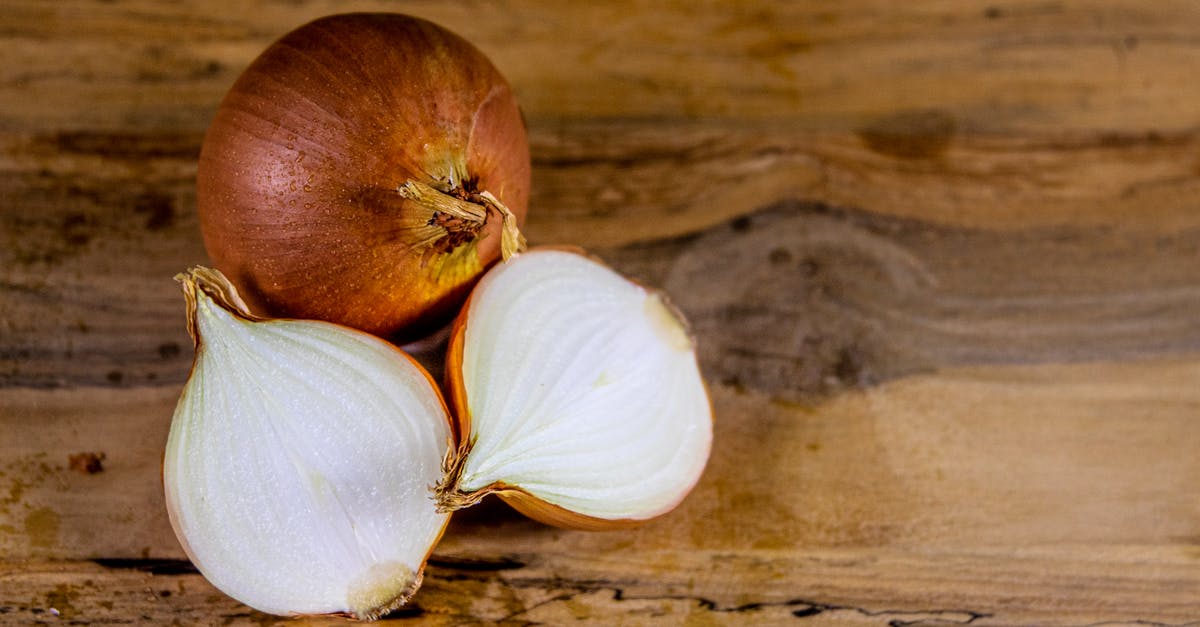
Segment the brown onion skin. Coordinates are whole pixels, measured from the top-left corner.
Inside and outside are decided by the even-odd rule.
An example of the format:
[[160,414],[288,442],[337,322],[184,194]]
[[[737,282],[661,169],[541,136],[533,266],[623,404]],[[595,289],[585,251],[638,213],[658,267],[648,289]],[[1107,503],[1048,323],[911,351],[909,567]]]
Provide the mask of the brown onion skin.
[[484,269],[499,257],[501,217],[491,214],[479,235],[446,253],[413,244],[416,229],[428,229],[429,211],[395,191],[409,179],[446,189],[448,180],[466,180],[467,191],[492,193],[523,222],[529,197],[530,163],[525,124],[510,86],[485,56],[467,41],[426,20],[398,14],[342,14],[319,19],[286,34],[251,63],[222,101],[202,146],[197,175],[197,205],[205,246],[215,266],[226,273],[254,309],[268,316],[327,320],[396,340],[417,339],[450,319]]

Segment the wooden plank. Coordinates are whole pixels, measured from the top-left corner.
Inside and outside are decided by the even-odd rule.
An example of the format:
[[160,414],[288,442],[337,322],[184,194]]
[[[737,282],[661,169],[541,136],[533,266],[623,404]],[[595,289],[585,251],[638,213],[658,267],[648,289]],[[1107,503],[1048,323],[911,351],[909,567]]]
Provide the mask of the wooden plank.
[[[830,389],[867,384],[951,364],[1071,361],[1166,355],[1200,349],[1200,266],[1194,263],[1200,228],[1161,233],[1079,225],[1012,231],[971,229],[812,204],[784,202],[682,238],[594,251],[620,269],[667,291],[689,317],[700,340],[702,363],[711,378],[796,398]],[[190,342],[183,328],[181,299],[171,275],[204,259],[193,214],[166,195],[158,206],[138,194],[155,197],[155,192],[133,191],[134,201],[161,208],[112,216],[89,199],[61,220],[54,217],[53,200],[8,215],[11,224],[22,223],[0,275],[8,315],[0,329],[0,384],[38,387],[172,385],[183,382],[190,364]],[[23,260],[21,256],[34,249],[50,259]]]
[[587,246],[611,246],[685,234],[779,202],[808,201],[961,227],[1011,232],[1029,228],[1093,227],[1164,234],[1197,227],[1194,199],[1200,191],[1196,157],[1200,140],[1193,130],[1171,131],[1164,126],[1122,126],[1117,130],[1078,132],[1056,129],[1002,135],[961,128],[959,110],[895,111],[850,129],[801,130],[802,119],[758,124],[743,122],[607,121],[559,124],[555,135],[542,135],[533,127],[535,182],[529,229],[534,240],[575,242]]
[[[701,484],[675,513],[634,530],[604,535],[548,529],[497,506],[462,515],[443,543],[451,553],[492,552],[498,538],[511,551],[567,550],[594,555],[627,550],[781,550],[828,546],[927,546],[931,547],[1026,546],[1056,543],[1111,543],[1191,546],[1200,543],[1200,458],[1193,454],[1200,443],[1192,409],[1200,402],[1200,361],[1192,359],[1129,363],[966,368],[913,377],[817,402],[797,402],[736,386],[715,385],[712,390],[717,420],[714,453]],[[10,559],[82,559],[100,557],[183,557],[165,519],[158,467],[177,390],[164,387],[122,390],[56,390],[8,389],[0,391],[0,422],[12,436],[0,444],[0,480],[8,495],[0,504],[0,553]],[[104,454],[101,473],[71,469],[71,454]]]
[[[1152,11],[1140,4],[1012,4],[986,11],[958,3],[933,4],[894,13],[885,34],[869,3],[848,3],[829,14],[800,6],[764,6],[759,12],[702,12],[681,32],[664,33],[657,25],[673,14],[626,10],[602,21],[632,41],[655,41],[657,45],[633,50],[591,41],[604,33],[561,39],[565,8],[540,7],[537,20],[521,20],[522,11],[484,11],[522,36],[508,43],[460,7],[413,5],[506,56],[522,93],[579,93],[579,102],[534,96],[527,105],[535,154],[535,193],[528,232],[535,243],[573,243],[600,249],[620,267],[627,255],[609,248],[714,229],[764,207],[792,203],[832,205],[841,220],[873,223],[858,212],[914,219],[931,225],[1001,231],[982,259],[994,266],[1026,242],[1067,265],[1055,282],[1031,286],[1031,297],[1080,281],[1098,289],[1087,297],[1127,304],[1103,329],[1138,324],[1137,297],[1120,283],[1139,276],[1137,251],[1167,245],[1170,253],[1147,262],[1177,269],[1170,285],[1150,287],[1178,326],[1190,299],[1185,289],[1200,189],[1194,121],[1184,107],[1194,83],[1169,74],[1200,59],[1185,28],[1197,14],[1191,3]],[[205,124],[231,79],[274,35],[330,6],[315,2],[261,11],[123,2],[54,12],[43,5],[14,2],[5,7],[9,35],[0,38],[5,57],[22,60],[0,68],[0,193],[5,205],[0,224],[0,384],[48,387],[80,384],[124,386],[181,382],[188,360],[170,275],[205,258],[196,233],[192,176]],[[814,111],[784,98],[742,108],[736,91],[693,113],[671,100],[668,58],[705,68],[694,78],[710,92],[718,80],[768,80],[728,61],[760,39],[807,32],[811,45],[762,45],[767,62],[799,67],[789,83],[806,92],[822,80],[847,92]],[[1105,42],[1119,44],[1124,76],[1138,76],[1141,88],[1095,71],[1094,50],[1112,51]],[[656,115],[609,112],[597,94],[623,93],[634,106],[658,106]],[[957,81],[958,64],[980,76],[950,88],[916,89],[925,74]],[[1076,298],[1024,309],[1020,317],[1089,305]],[[1116,356],[1146,349],[1099,333],[1090,350],[1117,344]],[[1073,92],[1075,99],[1057,100],[1053,91],[1020,86],[1035,79]],[[710,52],[679,56],[689,37],[703,38]],[[998,113],[978,102],[997,94],[1015,100]],[[932,58],[897,66],[901,46]],[[532,66],[514,59],[549,57],[570,68]],[[1008,66],[998,59],[1044,54],[1048,48],[1055,56]],[[1067,240],[1085,252],[1063,261],[1056,242]],[[877,226],[919,230],[920,225],[882,219]],[[565,46],[591,47],[593,53],[544,53]],[[579,78],[579,89],[563,89],[566,74]],[[616,65],[636,76],[593,70]],[[869,328],[882,312],[860,312]],[[852,62],[873,70],[859,75],[844,66]],[[619,55],[636,53],[649,61],[633,64]],[[976,351],[960,361],[996,359]],[[902,104],[897,92],[925,99]],[[1087,274],[1114,279],[1111,285],[1098,284]],[[96,89],[113,91],[110,100],[93,96]],[[1161,349],[1166,332],[1147,339]],[[1186,328],[1179,349],[1194,345]],[[579,103],[596,101],[596,110],[577,110]],[[648,272],[666,276],[665,261]],[[1016,261],[1046,266],[1027,254]]]
[[[1009,3],[986,8],[952,1],[890,8],[884,20],[874,2],[847,2],[832,8],[783,3],[736,10],[572,8],[555,5],[509,9],[424,3],[407,7],[461,32],[484,48],[511,77],[529,117],[538,167],[531,231],[536,239],[606,245],[684,232],[781,199],[798,198],[993,227],[1082,221],[1123,226],[1195,226],[1196,162],[1195,118],[1184,104],[1200,96],[1187,68],[1196,66],[1199,11],[1194,3]],[[194,3],[122,2],[55,12],[38,3],[12,2],[6,9],[11,36],[0,39],[0,53],[15,61],[0,69],[0,130],[55,132],[202,134],[222,94],[254,55],[286,29],[341,6],[311,1],[264,9]],[[394,9],[393,4],[363,3],[357,9]]]
[[[319,15],[348,10],[403,10],[442,23],[476,43],[510,76],[532,118],[722,118],[738,120],[791,118],[809,129],[856,128],[871,118],[930,108],[960,113],[963,128],[1010,133],[1127,128],[1192,128],[1184,103],[1200,99],[1200,87],[1192,80],[1200,10],[1188,0],[1091,2],[1026,0],[985,5],[944,0],[901,5],[862,0],[826,5],[770,1],[735,7],[623,3],[571,7],[557,3],[460,5],[425,1],[399,5],[378,1],[343,3],[315,0],[256,6],[227,2],[127,0],[103,4],[46,5],[32,0],[6,2],[3,53],[13,61],[0,71],[0,107],[8,124],[29,128],[164,126],[202,130],[206,112],[249,59],[281,33]],[[62,99],[62,86],[87,84],[86,99]],[[40,106],[46,97],[63,103],[64,108]],[[140,120],[127,117],[130,110],[145,114]]]
[[[797,552],[759,551],[632,551],[606,556],[544,552],[435,557],[414,600],[391,617],[420,619],[421,624],[444,625],[481,622],[505,624],[779,624],[800,618],[847,625],[973,625],[1188,624],[1196,615],[1200,576],[1192,556],[1156,547],[1112,545],[1020,548],[995,547],[987,551],[960,552],[835,548]],[[345,625],[343,618],[283,619],[254,612],[217,592],[185,562],[165,560],[103,560],[96,562],[0,564],[0,621],[25,623],[69,621],[91,624],[194,623],[244,625]]]

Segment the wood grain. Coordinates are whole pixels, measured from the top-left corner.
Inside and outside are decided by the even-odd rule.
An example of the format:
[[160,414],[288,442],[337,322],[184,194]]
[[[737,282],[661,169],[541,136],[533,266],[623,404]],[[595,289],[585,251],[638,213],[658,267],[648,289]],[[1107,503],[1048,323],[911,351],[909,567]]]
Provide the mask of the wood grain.
[[[11,0],[0,9],[0,245],[0,624],[80,623],[273,624],[210,587],[187,563],[165,519],[158,471],[169,418],[192,357],[173,274],[206,258],[197,230],[193,177],[202,136],[224,91],[263,46],[308,19],[348,9],[405,11],[441,22],[479,45],[511,80],[526,113],[534,157],[534,189],[527,232],[533,243],[582,244],[625,272],[666,290],[693,323],[716,411],[716,446],[702,483],[677,511],[639,528],[609,533],[570,532],[541,526],[489,501],[455,517],[413,605],[394,616],[430,624],[777,624],[801,620],[867,625],[1196,624],[1200,617],[1200,263],[1200,82],[1200,5],[1188,1],[828,3],[470,3],[303,0],[263,3]],[[424,347],[426,362],[438,367],[437,341]]]
[[[1195,613],[1200,584],[1200,493],[1197,488],[1199,437],[1190,410],[1200,403],[1200,361],[1167,361],[1141,363],[978,367],[911,377],[811,404],[792,403],[729,386],[715,386],[718,446],[702,483],[676,512],[637,529],[613,533],[572,532],[544,527],[493,503],[457,517],[438,551],[438,559],[547,561],[550,572],[519,583],[519,594],[492,581],[477,617],[496,619],[493,596],[517,596],[524,608],[532,599],[580,594],[594,610],[625,612],[634,620],[645,607],[621,605],[632,586],[667,618],[681,619],[701,610],[719,612],[757,603],[777,617],[808,606],[842,610],[854,621],[887,622],[876,615],[947,611],[964,618],[987,615],[1004,624],[1061,621],[1067,623],[1141,619],[1171,622]],[[11,523],[0,527],[0,551],[10,559],[97,559],[111,567],[116,559],[184,558],[165,520],[157,469],[173,398],[169,389],[152,389],[133,402],[133,391],[109,392],[107,401],[93,391],[8,390],[0,394],[4,406],[49,425],[38,430],[6,416],[7,425],[38,436],[31,441],[6,443],[1,451],[9,494],[0,511]],[[477,589],[452,577],[440,583],[437,567],[419,607],[436,607]],[[103,471],[91,474],[70,469],[70,453],[104,453]],[[41,590],[71,585],[85,603],[91,598],[72,575],[44,580]],[[566,608],[542,608],[529,620],[557,622]],[[711,577],[704,586],[681,594],[679,577]],[[813,559],[844,564],[834,572],[812,571]],[[995,585],[1016,600],[1003,612]],[[11,607],[41,607],[17,596]],[[225,601],[219,612],[242,615]],[[699,558],[721,563],[721,568],[694,563]],[[149,586],[143,576],[129,594]]]
[[[1111,546],[1096,552],[1031,547],[1020,551],[923,552],[888,549],[839,548],[807,552],[745,551],[734,554],[697,551],[639,553],[637,559],[548,553],[438,558],[429,566],[421,595],[391,618],[436,625],[487,624],[611,624],[617,616],[624,625],[693,624],[705,625],[786,624],[800,619],[838,625],[972,625],[1191,624],[1199,581],[1188,557],[1144,546]],[[248,610],[216,591],[183,560],[100,560],[65,564],[41,562],[0,569],[0,620],[17,622],[102,621],[109,624],[194,623],[233,625],[346,625],[339,618],[281,619]],[[980,572],[1006,586],[1003,597],[982,584]]]
[[[579,551],[791,549],[825,546],[886,546],[894,543],[960,547],[1067,542],[1194,543],[1200,536],[1200,459],[1190,453],[1200,442],[1190,409],[1200,402],[1200,360],[1160,361],[1101,364],[971,367],[915,376],[813,402],[797,402],[736,386],[714,385],[717,446],[701,484],[677,512],[631,531],[586,534],[547,528],[496,506],[461,514],[442,544],[449,551],[489,550],[500,537],[506,550],[529,550],[564,541]],[[158,469],[177,390],[163,386],[110,391],[8,389],[0,393],[6,426],[26,435],[0,444],[0,477],[9,490],[0,507],[10,522],[0,528],[0,552],[12,558],[183,557],[166,520]],[[103,452],[102,472],[87,473],[71,468],[70,455]],[[96,534],[96,529],[121,529],[122,533]]]

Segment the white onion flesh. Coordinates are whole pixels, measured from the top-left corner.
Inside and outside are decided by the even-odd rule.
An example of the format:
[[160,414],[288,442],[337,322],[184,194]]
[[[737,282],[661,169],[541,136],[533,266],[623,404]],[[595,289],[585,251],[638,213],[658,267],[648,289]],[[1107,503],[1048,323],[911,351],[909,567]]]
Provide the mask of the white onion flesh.
[[195,329],[200,339],[195,366],[175,412],[164,459],[163,476],[171,522],[195,566],[220,590],[253,608],[275,614],[349,613],[363,618],[414,591],[423,564],[446,524],[446,515],[437,513],[428,488],[438,480],[449,434],[446,408],[425,374],[391,346],[371,336],[326,323],[303,321],[252,321],[233,315],[197,289]]
[[697,481],[708,458],[712,435],[711,411],[692,344],[681,322],[657,294],[634,284],[603,265],[578,254],[556,250],[533,250],[505,262],[488,273],[473,292],[467,315],[463,349],[462,378],[471,420],[471,446],[458,487],[465,494],[498,483],[514,486],[543,501],[586,516],[610,520],[651,518],[673,508]]

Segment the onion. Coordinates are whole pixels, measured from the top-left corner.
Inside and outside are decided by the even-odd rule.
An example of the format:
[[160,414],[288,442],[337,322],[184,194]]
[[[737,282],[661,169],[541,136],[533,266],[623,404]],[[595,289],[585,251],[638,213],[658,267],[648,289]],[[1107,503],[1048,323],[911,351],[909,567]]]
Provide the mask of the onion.
[[198,169],[197,202],[204,242],[213,263],[233,281],[250,305],[267,316],[331,321],[398,340],[416,339],[452,317],[481,272],[500,256],[502,240],[510,250],[518,246],[516,230],[526,211],[530,182],[529,152],[523,119],[511,88],[489,60],[467,41],[428,21],[398,14],[344,14],[322,18],[295,29],[267,48],[242,74],[222,102],[203,143]]
[[343,614],[365,619],[377,617],[405,603],[420,585],[424,566],[449,519],[437,511],[427,489],[439,478],[452,433],[446,406],[430,376],[406,354],[380,339],[357,330],[318,321],[264,319],[250,314],[235,288],[217,271],[199,267],[179,275],[187,302],[188,327],[196,345],[196,359],[173,416],[163,462],[163,485],[169,520],[189,558],[216,588],[258,610],[282,615]]
[[453,328],[447,356],[448,395],[457,423],[459,446],[444,462],[444,476],[436,490],[440,509],[449,511],[469,506],[493,492],[522,512],[545,523],[571,528],[600,529],[635,524],[662,515],[678,505],[699,479],[709,456],[712,439],[712,412],[686,323],[661,293],[641,287],[594,260],[572,251],[539,247],[492,268],[478,284]]

